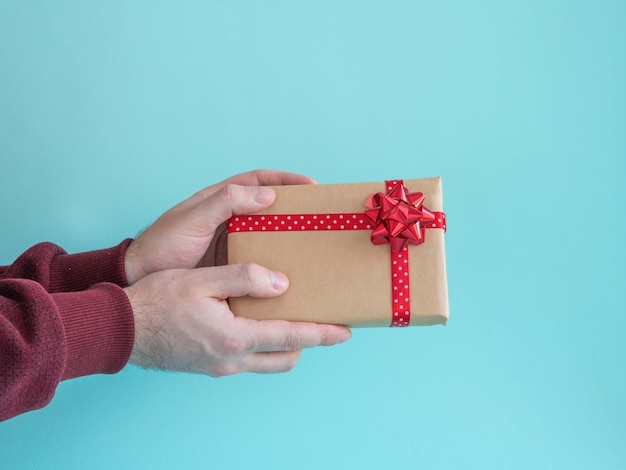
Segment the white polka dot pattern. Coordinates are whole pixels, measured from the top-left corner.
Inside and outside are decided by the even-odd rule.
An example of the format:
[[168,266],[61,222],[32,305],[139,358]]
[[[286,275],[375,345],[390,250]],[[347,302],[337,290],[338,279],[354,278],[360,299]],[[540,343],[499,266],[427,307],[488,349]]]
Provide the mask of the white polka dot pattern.
[[[347,213],[343,214],[296,214],[289,215],[281,214],[234,216],[229,219],[227,229],[228,233],[262,231],[344,230],[369,230],[373,228],[372,222],[361,213]],[[437,219],[429,228],[438,228],[446,230],[445,214],[441,212],[435,212]]]
[[307,214],[285,215],[263,215],[235,216],[230,219],[228,223],[228,232],[265,231],[287,231],[320,230],[372,230],[372,223],[361,213],[349,213],[345,214]]
[[[227,227],[227,233],[257,232],[298,231],[310,231],[373,230],[373,224],[364,213],[350,213],[334,214],[275,214],[234,216],[229,219]],[[410,325],[410,307],[409,256],[408,247],[404,247],[401,251],[397,252],[390,250],[391,265],[392,313],[391,327],[405,327]],[[437,228],[446,230],[446,220],[444,212],[433,212],[435,219],[431,225],[424,228]],[[386,181],[387,193],[391,192],[397,184],[403,184],[402,180]]]
[[406,247],[399,252],[391,252],[392,276],[392,316],[391,327],[405,327],[410,325],[410,292],[408,256],[408,247]]

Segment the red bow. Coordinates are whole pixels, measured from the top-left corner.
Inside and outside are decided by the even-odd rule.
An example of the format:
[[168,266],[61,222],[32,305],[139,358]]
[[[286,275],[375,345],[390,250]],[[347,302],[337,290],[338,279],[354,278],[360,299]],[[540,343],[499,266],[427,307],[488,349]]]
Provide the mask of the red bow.
[[375,224],[371,237],[372,243],[376,245],[390,243],[393,252],[401,252],[409,242],[418,245],[424,242],[424,226],[432,223],[435,219],[435,215],[423,206],[425,195],[420,192],[408,193],[401,181],[386,194],[380,192],[369,196],[365,204],[369,209],[365,211],[365,215]]

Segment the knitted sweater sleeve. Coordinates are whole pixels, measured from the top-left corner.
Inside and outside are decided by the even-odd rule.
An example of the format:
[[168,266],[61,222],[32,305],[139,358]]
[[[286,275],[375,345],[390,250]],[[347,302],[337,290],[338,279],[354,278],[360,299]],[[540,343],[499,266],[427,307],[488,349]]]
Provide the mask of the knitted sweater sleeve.
[[28,411],[40,408],[48,404],[61,380],[99,373],[115,373],[125,366],[131,354],[134,338],[134,323],[131,306],[122,288],[126,285],[123,259],[130,240],[126,240],[114,248],[70,255],[55,245],[48,243],[39,244],[26,251],[11,265],[0,269],[0,421]]

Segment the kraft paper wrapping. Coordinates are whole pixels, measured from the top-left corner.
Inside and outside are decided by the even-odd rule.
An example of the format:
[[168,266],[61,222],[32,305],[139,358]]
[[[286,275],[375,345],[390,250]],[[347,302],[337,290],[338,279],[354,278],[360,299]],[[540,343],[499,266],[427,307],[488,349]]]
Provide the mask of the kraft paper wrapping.
[[[227,241],[229,264],[252,262],[285,273],[290,282],[289,290],[281,296],[270,299],[258,299],[247,296],[229,299],[231,310],[237,315],[255,319],[276,319],[347,325],[353,327],[387,327],[391,324],[392,309],[390,253],[390,244],[373,245],[370,239],[371,230],[324,231],[292,231],[246,232],[229,233]],[[445,255],[444,231],[440,229],[426,229],[425,242],[419,245],[409,244],[409,264],[411,325],[446,324],[449,315]],[[385,181],[372,183],[357,183],[322,185],[284,186],[273,187],[277,198],[271,207],[256,214],[314,214],[363,212],[367,209],[364,204],[369,195],[378,192],[385,192]],[[411,192],[421,191],[425,194],[424,206],[432,211],[443,211],[441,178],[429,178],[404,180],[405,187]]]

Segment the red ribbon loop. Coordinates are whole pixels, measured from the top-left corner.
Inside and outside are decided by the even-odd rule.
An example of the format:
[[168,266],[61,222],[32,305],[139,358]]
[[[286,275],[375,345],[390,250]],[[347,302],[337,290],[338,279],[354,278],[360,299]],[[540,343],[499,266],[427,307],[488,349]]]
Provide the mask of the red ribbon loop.
[[435,219],[435,214],[423,206],[425,195],[420,192],[409,193],[404,186],[402,180],[391,182],[392,186],[387,194],[381,192],[370,195],[365,203],[369,209],[365,211],[365,215],[375,224],[371,236],[371,242],[376,245],[390,243],[393,252],[400,252],[410,243],[418,245],[424,242],[424,229],[427,225],[431,225]]

